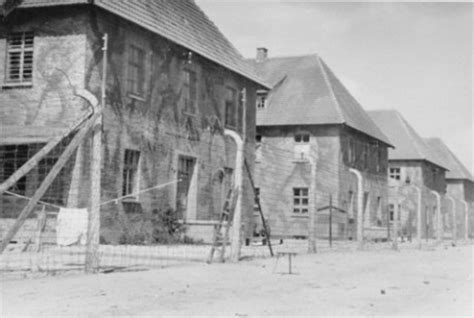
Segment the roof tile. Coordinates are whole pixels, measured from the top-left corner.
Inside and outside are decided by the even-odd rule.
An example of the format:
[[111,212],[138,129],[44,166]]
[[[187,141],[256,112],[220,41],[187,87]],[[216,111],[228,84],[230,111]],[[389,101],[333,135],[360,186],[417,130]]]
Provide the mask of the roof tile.
[[391,146],[390,141],[370,118],[361,106],[343,85],[331,70],[318,55],[301,56],[267,59],[262,62],[250,60],[261,77],[272,85],[273,89],[268,93],[268,107],[257,112],[257,125],[262,126],[301,125],[343,124],[362,132]]
[[[217,27],[196,4],[193,0],[94,0],[94,4],[102,8],[166,38],[182,46],[263,86],[268,86],[256,74],[251,66],[247,63],[236,49],[226,38]],[[90,2],[86,0],[23,0],[19,6],[24,8],[61,5],[84,4]],[[6,0],[1,0],[0,5],[4,4]]]

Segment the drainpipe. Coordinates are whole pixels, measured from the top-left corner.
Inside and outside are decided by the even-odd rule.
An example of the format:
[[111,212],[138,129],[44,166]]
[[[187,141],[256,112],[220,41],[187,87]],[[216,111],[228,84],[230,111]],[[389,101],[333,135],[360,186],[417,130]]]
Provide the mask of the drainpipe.
[[363,249],[364,245],[363,238],[363,179],[362,175],[358,170],[351,168],[350,167],[349,171],[354,174],[356,175],[358,182],[358,201],[357,208],[358,212],[357,217],[357,235],[358,247],[359,249]]
[[242,139],[236,132],[231,130],[225,129],[223,134],[232,138],[236,144],[237,148],[236,155],[235,167],[234,182],[234,190],[237,196],[236,204],[234,212],[233,219],[231,246],[231,262],[238,262],[240,257],[241,230],[242,216],[242,199],[243,169],[243,148],[244,144]]
[[457,235],[457,228],[456,209],[456,205],[455,201],[453,197],[447,195],[446,198],[451,201],[452,205],[452,223],[453,221],[452,228],[452,237],[453,243],[456,243]]
[[443,229],[442,229],[441,210],[441,197],[439,193],[433,190],[430,192],[436,196],[437,204],[436,209],[437,227],[437,231],[436,238],[438,242],[441,242],[442,240],[442,235]]
[[464,239],[467,241],[469,238],[469,208],[468,203],[464,200],[460,201],[464,204],[465,208],[465,228]]

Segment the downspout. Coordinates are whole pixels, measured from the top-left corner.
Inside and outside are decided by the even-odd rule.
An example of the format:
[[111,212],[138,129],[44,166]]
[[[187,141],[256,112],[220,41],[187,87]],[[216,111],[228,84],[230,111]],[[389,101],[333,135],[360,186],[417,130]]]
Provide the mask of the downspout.
[[441,210],[441,198],[439,193],[433,190],[430,192],[436,196],[437,203],[436,208],[437,228],[436,238],[438,242],[441,242],[442,238],[442,229]]
[[453,197],[447,195],[446,198],[451,201],[452,205],[452,223],[453,221],[452,228],[452,237],[453,243],[456,243],[457,235],[457,226],[456,209],[456,205],[455,201]]
[[469,208],[468,203],[464,200],[460,201],[464,204],[465,208],[465,213],[464,218],[465,216],[465,230],[464,237],[466,241],[469,239]]
[[241,230],[242,214],[242,195],[243,173],[243,149],[244,143],[242,139],[236,132],[231,130],[225,129],[223,134],[232,138],[236,144],[237,148],[236,155],[235,167],[234,182],[234,190],[237,196],[236,204],[234,212],[232,224],[231,255],[231,262],[238,262],[240,257]]
[[358,248],[362,250],[364,246],[363,237],[363,185],[363,179],[362,175],[358,170],[351,168],[348,170],[352,173],[356,175],[358,182],[358,201],[357,208],[358,212],[357,217],[357,234]]

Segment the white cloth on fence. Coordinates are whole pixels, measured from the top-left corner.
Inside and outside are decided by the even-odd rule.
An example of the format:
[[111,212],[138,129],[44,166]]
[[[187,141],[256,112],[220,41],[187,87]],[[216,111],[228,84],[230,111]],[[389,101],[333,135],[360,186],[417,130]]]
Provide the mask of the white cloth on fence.
[[87,209],[79,209],[61,208],[58,215],[57,220],[56,230],[57,244],[61,246],[67,246],[77,244],[85,245],[86,241],[86,237],[88,228],[88,213]]

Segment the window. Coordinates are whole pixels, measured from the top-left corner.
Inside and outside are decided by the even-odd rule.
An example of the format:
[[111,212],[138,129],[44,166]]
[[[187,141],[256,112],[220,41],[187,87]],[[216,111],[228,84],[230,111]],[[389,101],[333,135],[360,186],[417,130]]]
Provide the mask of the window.
[[308,214],[309,196],[308,198],[309,193],[308,188],[294,188],[293,191],[293,213],[298,214]]
[[394,204],[389,204],[389,221],[394,221],[394,215],[395,213],[394,208],[395,208]]
[[144,94],[145,65],[145,54],[143,50],[131,44],[129,48],[128,59],[128,68],[127,89],[128,93],[138,96],[143,96]]
[[297,143],[309,143],[310,139],[310,138],[309,134],[296,134],[294,139],[295,139],[296,144]]
[[348,155],[348,159],[349,163],[353,163],[355,162],[356,154],[356,148],[355,141],[353,138],[349,138],[349,144]]
[[236,90],[232,88],[228,87],[226,88],[225,107],[225,125],[231,127],[236,127]]
[[389,177],[396,180],[400,180],[401,178],[401,168],[397,168],[399,167],[395,168],[390,168],[389,171]]
[[254,206],[254,213],[259,213],[259,207],[258,203],[260,199],[260,188],[255,188]]
[[257,92],[257,97],[256,102],[257,110],[260,110],[265,108],[266,107],[267,99],[267,93],[265,92]]
[[310,135],[306,133],[299,133],[301,134],[297,134],[294,136],[295,146],[294,148],[295,154],[296,161],[297,160],[305,161],[309,155],[310,147]]
[[262,141],[262,135],[256,135],[256,143],[261,143]]
[[[67,192],[69,184],[65,180],[66,176],[67,175],[64,167],[59,174],[54,180],[42,198],[42,201],[53,204],[64,206],[65,202],[65,193]],[[54,151],[48,155],[48,156],[40,161],[38,166],[39,180],[43,181],[51,171],[56,163],[60,155],[59,151]]]
[[33,33],[29,32],[25,32],[21,33],[14,33],[9,35],[7,41],[7,56],[6,79],[6,83],[22,83],[31,84],[33,75],[33,60],[34,38]]
[[[28,145],[9,145],[5,146],[0,146],[0,183],[5,181],[16,171],[24,164],[26,163],[29,158],[29,149]],[[21,195],[25,195],[26,189],[26,177],[23,177],[16,182],[8,191],[17,194]]]
[[197,77],[196,72],[189,70],[185,70],[184,73],[183,93],[184,101],[184,109],[190,113],[195,114],[196,110],[197,96],[198,96],[197,91]]
[[127,149],[125,151],[124,157],[123,180],[123,186],[122,195],[129,195],[137,192],[138,188],[138,175],[140,152],[133,150]]

